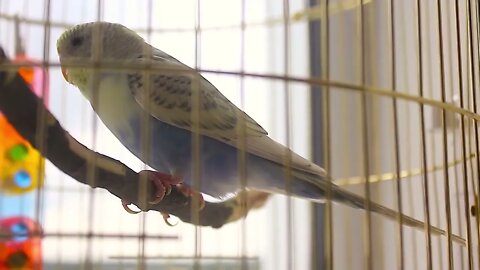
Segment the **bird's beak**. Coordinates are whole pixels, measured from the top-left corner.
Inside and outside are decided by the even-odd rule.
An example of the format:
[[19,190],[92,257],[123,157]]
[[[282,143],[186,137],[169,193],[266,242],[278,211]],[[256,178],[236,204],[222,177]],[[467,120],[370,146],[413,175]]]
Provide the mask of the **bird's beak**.
[[61,69],[63,76],[67,82],[69,81],[68,78],[68,73],[66,68],[62,66]]
[[68,72],[66,68],[66,67],[63,66],[63,62],[65,62],[61,60],[65,60],[59,55],[59,57],[61,69],[62,74],[64,78],[67,82],[69,82],[68,77]]

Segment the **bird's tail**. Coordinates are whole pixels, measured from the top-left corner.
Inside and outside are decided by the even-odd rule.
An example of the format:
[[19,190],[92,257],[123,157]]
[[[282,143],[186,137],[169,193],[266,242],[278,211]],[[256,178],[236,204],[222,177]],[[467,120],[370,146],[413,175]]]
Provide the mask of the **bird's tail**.
[[[402,225],[405,225],[422,230],[428,230],[432,233],[438,235],[447,235],[446,231],[440,228],[424,222],[404,214],[356,194],[334,184],[325,172],[311,173],[300,169],[292,168],[287,169],[283,166],[277,163],[268,160],[256,158],[249,164],[251,168],[250,172],[254,172],[253,176],[259,179],[266,179],[266,181],[256,182],[252,189],[273,193],[284,193],[318,202],[324,202],[327,198],[335,202],[381,215],[395,221],[400,221]],[[459,235],[452,235],[452,240],[461,243],[466,242]]]
[[[402,224],[420,229],[426,229],[427,227],[424,222],[398,212],[398,211],[389,208],[346,190],[332,183],[329,178],[316,175],[301,171],[292,170],[292,194],[307,197],[313,200],[326,199],[330,198],[332,201],[379,214],[393,220],[401,221]],[[439,235],[446,235],[445,230],[429,225],[430,232]],[[456,240],[463,240],[460,238]]]

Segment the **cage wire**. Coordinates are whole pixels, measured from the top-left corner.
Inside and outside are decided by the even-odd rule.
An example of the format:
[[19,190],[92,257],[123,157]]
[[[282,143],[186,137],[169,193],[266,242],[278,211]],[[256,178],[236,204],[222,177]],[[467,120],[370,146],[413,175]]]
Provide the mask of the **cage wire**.
[[[42,228],[22,233],[41,240],[39,258],[25,269],[193,269],[480,269],[479,181],[478,88],[480,84],[479,2],[472,0],[439,1],[349,0],[250,0],[114,1],[100,0],[78,1],[4,1],[0,3],[0,45],[11,59],[20,38],[27,56],[39,60],[33,63],[2,61],[0,70],[4,75],[20,68],[38,67],[49,73],[49,85],[42,83],[43,98],[49,90],[48,110],[33,106],[35,133],[30,142],[42,153],[49,153],[51,120],[49,110],[66,131],[88,148],[83,157],[87,161],[84,185],[47,156],[44,184],[31,193],[0,196],[0,222],[14,216],[28,217]],[[131,216],[123,211],[117,198],[105,190],[89,188],[103,185],[102,170],[117,171],[119,161],[135,171],[152,169],[144,163],[152,154],[150,144],[152,133],[147,113],[141,117],[141,159],[131,154],[103,124],[77,89],[62,78],[55,42],[66,28],[90,21],[107,21],[120,23],[136,31],[149,43],[173,56],[207,78],[228,98],[262,125],[272,138],[326,169],[332,182],[324,187],[324,203],[318,203],[292,196],[292,155],[285,155],[283,195],[269,195],[249,188],[247,153],[238,150],[238,183],[227,196],[216,198],[205,194],[206,200],[221,205],[234,201],[237,209],[216,228],[192,225],[205,221],[205,210],[199,210],[199,201],[192,199],[187,221],[171,227],[164,223],[158,209]],[[192,91],[192,126],[193,189],[201,190],[200,91]],[[136,71],[149,78],[159,71],[150,64],[119,66],[104,64],[97,53],[83,68],[94,70],[94,87],[98,87],[102,72]],[[363,210],[332,199],[337,186],[364,198]],[[146,180],[139,176],[139,208],[147,207],[149,190]],[[0,251],[6,255],[9,243],[17,241],[13,228],[11,233],[3,231]],[[236,148],[246,148],[246,122],[240,121]],[[1,267],[9,267],[8,259],[24,265],[32,255],[21,257],[1,257]],[[6,114],[12,101],[1,93],[0,110]],[[200,90],[200,76],[189,71],[193,89]],[[9,88],[6,78],[3,74],[0,79],[0,92]],[[19,131],[26,130],[18,121],[9,119]],[[9,247],[27,250],[33,248],[26,244]],[[378,205],[389,215],[375,213]],[[255,207],[247,203],[259,198]],[[21,30],[15,34],[15,21]],[[100,49],[98,41],[91,46]],[[147,97],[150,88],[146,79]]]

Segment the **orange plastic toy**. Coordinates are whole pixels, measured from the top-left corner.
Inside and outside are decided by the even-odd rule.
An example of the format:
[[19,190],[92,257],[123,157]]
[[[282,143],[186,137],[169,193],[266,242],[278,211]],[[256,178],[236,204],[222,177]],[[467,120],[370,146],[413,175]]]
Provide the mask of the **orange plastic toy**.
[[19,270],[35,269],[42,270],[41,244],[41,228],[39,224],[31,219],[26,217],[10,217],[5,219],[0,220],[0,270],[14,269]]
[[[0,191],[5,194],[17,195],[25,193],[35,189],[43,185],[44,169],[44,160],[40,154],[24,139],[19,134],[0,112]],[[48,77],[46,71],[39,67],[33,66],[36,62],[27,58],[22,54],[16,56],[16,59],[12,62],[25,65],[19,69],[19,72],[26,82],[30,84],[32,90],[40,97],[44,91],[45,93],[44,100],[48,100]]]

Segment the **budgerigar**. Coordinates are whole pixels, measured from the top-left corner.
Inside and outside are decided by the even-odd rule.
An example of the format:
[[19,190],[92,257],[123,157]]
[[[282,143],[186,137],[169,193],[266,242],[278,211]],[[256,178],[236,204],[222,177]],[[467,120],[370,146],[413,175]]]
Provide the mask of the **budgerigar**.
[[[157,198],[161,200],[169,186],[181,182],[191,186],[195,175],[195,162],[199,161],[200,192],[219,198],[239,191],[242,187],[240,177],[244,172],[246,188],[274,193],[282,193],[322,202],[327,192],[329,177],[324,169],[294,153],[287,148],[268,137],[266,131],[250,117],[232,103],[207,80],[197,72],[166,53],[150,45],[135,32],[119,24],[103,22],[80,24],[64,32],[58,40],[57,47],[64,76],[67,81],[77,86],[103,122],[128,150],[159,172],[153,179],[157,179]],[[331,184],[332,199],[357,207],[364,208],[365,199]],[[199,155],[194,152],[194,134],[199,134]],[[381,206],[372,203],[371,210],[385,212]],[[242,171],[241,152],[245,151],[245,170]],[[148,155],[141,154],[146,143]],[[148,134],[142,133],[142,127],[148,127]],[[94,69],[95,64],[100,68]],[[390,216],[395,215],[387,211]]]

